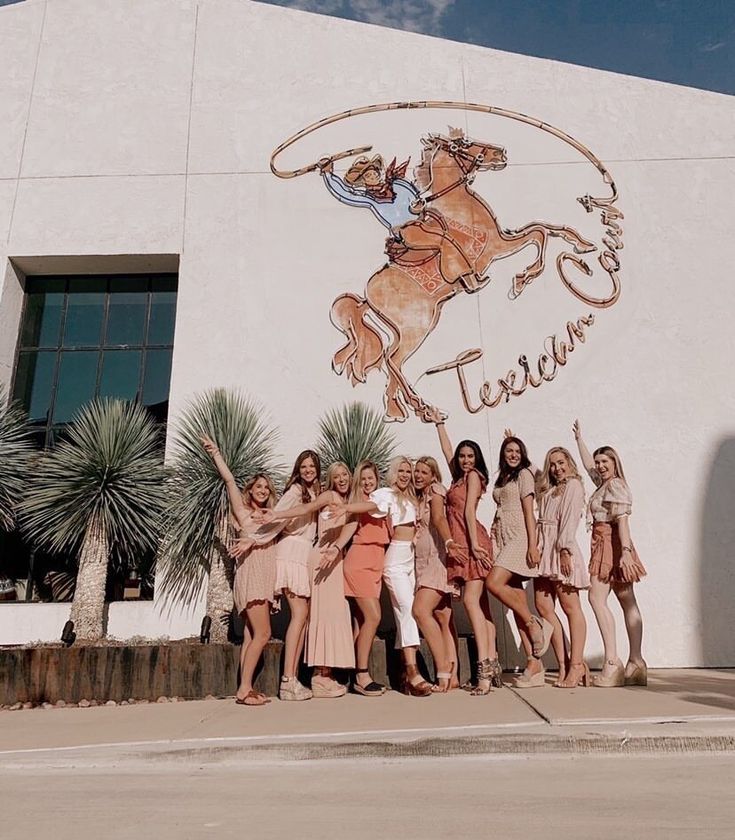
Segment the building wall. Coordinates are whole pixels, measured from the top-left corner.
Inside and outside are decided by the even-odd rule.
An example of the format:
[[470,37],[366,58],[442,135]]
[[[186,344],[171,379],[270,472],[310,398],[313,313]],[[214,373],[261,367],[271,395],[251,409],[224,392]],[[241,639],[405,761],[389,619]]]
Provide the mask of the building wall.
[[[490,266],[491,283],[477,295],[458,294],[443,310],[437,326],[404,369],[427,400],[447,411],[452,438],[476,437],[494,463],[505,426],[522,435],[537,463],[551,444],[574,445],[570,424],[578,416],[591,446],[610,443],[621,453],[636,502],[630,528],[650,575],[637,589],[646,625],[645,651],[651,665],[735,665],[735,645],[728,620],[733,589],[735,430],[731,366],[735,341],[729,320],[735,302],[728,250],[733,173],[733,99],[729,97],[237,0],[130,0],[122,6],[112,0],[33,0],[0,10],[0,256],[3,260],[0,325],[0,380],[11,380],[23,282],[7,259],[87,256],[134,255],[179,255],[179,292],[171,396],[172,419],[194,393],[215,385],[238,386],[260,399],[280,428],[284,462],[313,442],[319,415],[355,397],[380,408],[386,380],[379,370],[354,389],[329,366],[344,339],[329,322],[331,302],[346,291],[360,296],[369,277],[383,265],[385,230],[364,210],[343,206],[328,194],[317,173],[280,180],[268,168],[276,145],[321,117],[375,102],[438,100],[481,103],[528,115],[565,131],[601,159],[616,181],[623,234],[620,299],[607,309],[591,308],[564,289],[555,265],[564,243],[550,241],[546,270],[513,301],[507,297],[513,275],[535,258],[532,246]],[[278,160],[290,169],[343,149],[373,144],[373,153],[418,162],[421,136],[453,127],[507,148],[508,168],[479,174],[473,187],[492,206],[502,227],[513,230],[536,219],[571,226],[603,248],[599,212],[586,214],[577,196],[609,196],[599,173],[575,149],[543,130],[506,117],[462,111],[414,110],[355,117],[310,135]],[[593,312],[596,321],[553,380],[474,416],[466,411],[453,372],[423,377],[423,371],[473,347],[483,349],[483,360],[465,368],[473,402],[483,379],[495,383],[526,353],[534,365],[548,335],[562,336],[566,322]],[[197,632],[202,613],[156,604],[143,624],[136,605],[113,605],[121,615],[113,635],[184,635]],[[0,609],[0,644],[59,636],[60,608],[4,604]],[[412,417],[394,429],[408,454],[438,453],[434,428]],[[597,268],[588,288],[601,295],[610,278]],[[599,636],[590,614],[590,651],[600,654]],[[513,648],[513,630],[504,625],[505,646]],[[34,610],[33,629],[18,618]]]

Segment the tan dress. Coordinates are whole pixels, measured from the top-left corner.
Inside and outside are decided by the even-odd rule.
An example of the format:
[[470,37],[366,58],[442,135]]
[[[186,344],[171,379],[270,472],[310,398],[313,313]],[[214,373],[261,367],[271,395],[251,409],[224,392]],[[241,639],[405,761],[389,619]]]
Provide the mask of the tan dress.
[[[632,508],[632,495],[627,484],[623,479],[615,477],[603,482],[595,469],[588,472],[598,488],[590,498],[589,512],[592,519],[591,552],[589,573],[603,582],[625,583],[621,570],[622,546],[619,534],[618,521],[620,517],[630,515]],[[626,582],[639,582],[647,573],[632,543],[631,558],[634,564],[632,580]]]
[[[446,495],[446,512],[451,535],[457,545],[452,557],[446,558],[449,579],[460,586],[468,581],[484,580],[490,571],[474,558],[469,548],[469,538],[465,516],[468,474],[453,482]],[[489,556],[493,557],[493,546],[490,536],[480,521],[476,519],[476,532],[479,545],[486,550]],[[475,470],[481,485],[481,495],[485,492],[486,484],[484,477]]]
[[535,492],[534,481],[531,471],[525,467],[520,473],[517,480],[508,481],[504,486],[493,488],[493,498],[498,506],[494,526],[494,533],[498,551],[494,557],[494,566],[506,569],[521,577],[528,578],[537,577],[539,573],[537,568],[528,567],[527,561],[528,541],[521,500]]
[[[236,610],[239,614],[249,605],[255,602],[267,602],[273,605],[274,599],[276,572],[276,544],[274,539],[264,544],[257,544],[253,546],[245,557],[238,560],[233,585],[233,597]],[[247,523],[242,533],[246,536],[258,528],[253,522],[250,529]]]
[[322,548],[332,543],[339,536],[345,521],[344,515],[331,518],[325,510],[318,515],[318,540],[309,557],[309,570],[311,585],[311,602],[306,642],[305,657],[307,665],[342,668],[355,668],[355,658],[350,611],[345,595],[342,560],[340,556],[328,566],[320,568]]
[[[274,588],[276,597],[280,597],[285,590],[298,596],[308,598],[312,592],[309,571],[309,559],[316,535],[316,516],[312,514],[288,520],[279,520],[260,527],[252,536],[259,545],[272,541],[280,534],[275,550],[276,562],[276,572]],[[286,491],[275,507],[276,512],[302,505],[301,487],[297,483]]]
[[[569,478],[562,487],[553,487],[544,494],[539,502],[538,543],[541,559],[539,570],[539,576],[551,579],[571,588],[578,589],[587,589],[590,585],[589,571],[577,541],[577,530],[584,511],[584,491],[581,480],[574,478]],[[572,573],[568,577],[561,573],[560,553],[564,548],[569,552],[572,564]]]
[[443,505],[447,494],[446,490],[440,483],[436,482],[424,492],[419,504],[417,530],[415,542],[415,555],[416,589],[424,587],[448,594],[457,595],[459,590],[455,583],[448,580],[445,551],[443,542],[431,521],[431,502],[433,497],[440,496]]

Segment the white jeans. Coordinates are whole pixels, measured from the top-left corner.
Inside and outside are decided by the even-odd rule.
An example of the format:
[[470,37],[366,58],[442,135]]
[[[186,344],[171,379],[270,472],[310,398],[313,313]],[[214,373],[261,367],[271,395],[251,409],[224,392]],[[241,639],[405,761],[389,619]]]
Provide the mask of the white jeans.
[[388,589],[395,618],[397,632],[395,647],[399,649],[412,646],[418,646],[420,641],[418,627],[412,615],[412,608],[415,590],[414,544],[409,541],[391,541],[385,555],[383,578]]

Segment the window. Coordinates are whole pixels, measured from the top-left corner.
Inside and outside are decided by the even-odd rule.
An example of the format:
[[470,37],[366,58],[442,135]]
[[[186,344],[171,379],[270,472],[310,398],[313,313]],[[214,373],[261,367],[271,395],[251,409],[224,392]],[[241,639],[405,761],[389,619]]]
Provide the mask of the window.
[[39,447],[52,447],[77,410],[96,396],[107,396],[139,401],[162,423],[167,419],[169,390],[176,306],[177,275],[172,274],[96,276],[35,276],[26,278],[26,290],[13,395],[27,410]]

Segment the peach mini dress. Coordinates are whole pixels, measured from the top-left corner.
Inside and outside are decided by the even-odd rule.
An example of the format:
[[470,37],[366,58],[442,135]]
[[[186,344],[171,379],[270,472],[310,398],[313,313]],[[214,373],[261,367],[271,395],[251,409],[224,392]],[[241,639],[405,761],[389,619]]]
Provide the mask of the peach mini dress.
[[324,509],[318,516],[318,540],[309,557],[309,572],[311,584],[311,600],[305,650],[306,665],[342,668],[355,668],[355,658],[350,611],[345,595],[344,579],[342,567],[342,559],[339,555],[329,566],[320,566],[322,558],[321,549],[333,543],[339,535],[345,520],[345,516],[331,517]]
[[[570,478],[561,486],[551,487],[542,497],[539,502],[538,543],[541,561],[538,571],[540,576],[556,581],[564,586],[579,590],[589,588],[590,582],[588,569],[577,540],[577,531],[585,507],[584,492],[581,480],[577,478]],[[564,548],[571,554],[572,572],[568,577],[561,573],[560,554]]]
[[[605,583],[610,582],[625,583],[621,571],[622,547],[617,522],[620,517],[630,515],[632,508],[632,495],[626,482],[617,476],[602,482],[596,470],[591,470],[589,474],[598,487],[590,499],[589,510],[592,519],[591,552],[589,573]],[[639,582],[647,573],[633,544],[632,549],[631,555],[634,565],[634,573],[632,582]]]
[[419,501],[417,529],[415,544],[416,589],[426,588],[453,595],[458,595],[458,588],[455,582],[448,579],[446,555],[443,542],[431,521],[431,502],[434,497],[440,497],[443,505],[447,492],[441,483],[435,482],[424,493]]
[[[236,610],[239,614],[249,605],[255,602],[267,602],[273,606],[275,599],[274,595],[276,574],[276,543],[274,539],[264,544],[255,544],[244,558],[240,558],[237,562],[233,586],[233,597]],[[257,529],[257,525],[251,521],[245,525],[243,530],[245,535]]]
[[368,513],[359,515],[357,529],[343,562],[344,583],[346,596],[358,598],[379,598],[381,593],[385,554],[390,539],[386,517],[375,517]]
[[498,552],[494,559],[494,566],[503,568],[523,578],[533,578],[539,575],[538,568],[530,567],[527,562],[528,540],[521,501],[524,497],[535,494],[535,485],[533,476],[529,468],[521,470],[516,480],[509,481],[501,487],[494,487],[493,498],[498,506],[496,514],[494,531]]
[[[451,535],[457,546],[453,557],[446,557],[448,579],[458,586],[473,580],[484,580],[490,571],[475,560],[470,551],[465,516],[465,510],[467,494],[467,474],[452,483],[446,495],[446,513]],[[487,531],[478,519],[476,525],[478,541],[481,547],[485,549],[492,559],[493,548],[491,539]],[[481,496],[486,488],[486,481],[479,472],[475,471],[481,481]]]
[[[274,587],[275,595],[278,599],[284,591],[306,598],[311,596],[311,584],[309,572],[309,559],[316,536],[316,516],[312,514],[288,520],[278,520],[262,526],[251,536],[259,544],[264,544],[273,540],[280,534],[275,550],[276,564],[276,573]],[[294,484],[284,494],[275,507],[276,511],[285,510],[302,504],[302,491],[299,484]]]

